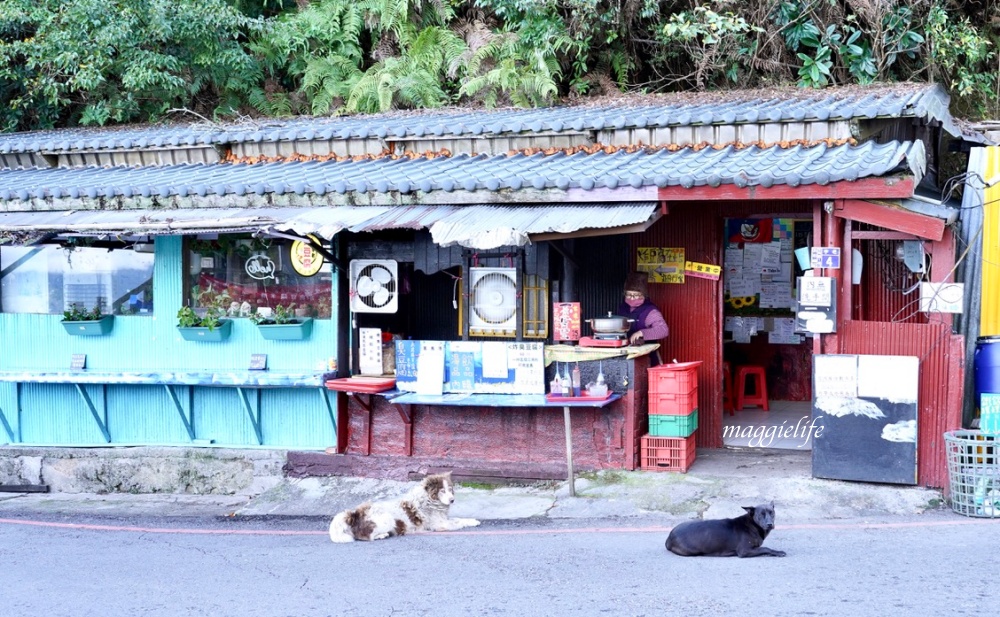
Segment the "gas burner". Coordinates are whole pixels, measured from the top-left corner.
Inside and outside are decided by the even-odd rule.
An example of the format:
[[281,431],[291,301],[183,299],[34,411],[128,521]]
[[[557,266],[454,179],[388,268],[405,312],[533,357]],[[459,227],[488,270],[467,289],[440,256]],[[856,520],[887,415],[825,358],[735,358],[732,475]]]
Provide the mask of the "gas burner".
[[628,343],[624,336],[609,338],[599,338],[595,335],[594,337],[581,337],[578,343],[580,347],[623,347],[628,345]]
[[619,340],[623,341],[627,338],[625,333],[595,333],[591,338],[598,340]]

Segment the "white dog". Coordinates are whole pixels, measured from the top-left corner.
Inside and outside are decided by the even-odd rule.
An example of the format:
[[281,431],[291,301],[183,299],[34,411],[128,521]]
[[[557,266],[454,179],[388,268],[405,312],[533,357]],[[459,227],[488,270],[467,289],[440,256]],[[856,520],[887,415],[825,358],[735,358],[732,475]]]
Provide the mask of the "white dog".
[[449,518],[448,513],[455,496],[451,472],[428,476],[400,499],[364,503],[359,507],[339,512],[331,522],[329,530],[330,539],[338,544],[357,540],[377,540],[416,531],[449,531],[480,525],[479,520],[466,518]]

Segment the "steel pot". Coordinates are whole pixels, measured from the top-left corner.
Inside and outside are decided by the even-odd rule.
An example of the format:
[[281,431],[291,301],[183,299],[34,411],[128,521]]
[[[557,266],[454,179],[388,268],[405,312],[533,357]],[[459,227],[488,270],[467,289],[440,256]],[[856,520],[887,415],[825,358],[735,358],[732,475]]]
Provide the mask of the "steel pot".
[[587,322],[595,333],[623,333],[627,332],[630,326],[635,320],[615,315],[609,311],[607,317],[587,319]]

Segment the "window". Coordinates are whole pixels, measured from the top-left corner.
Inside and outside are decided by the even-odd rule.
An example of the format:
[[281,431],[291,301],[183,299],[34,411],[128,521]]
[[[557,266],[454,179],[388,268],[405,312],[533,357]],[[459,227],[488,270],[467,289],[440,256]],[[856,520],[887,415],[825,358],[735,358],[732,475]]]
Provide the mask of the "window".
[[327,319],[331,317],[332,277],[330,265],[311,243],[274,238],[256,238],[246,235],[221,235],[216,238],[185,238],[185,289],[189,291],[184,303],[198,310],[214,306],[234,317],[248,317],[263,308],[262,313],[273,312],[278,305],[293,309],[296,315]]
[[146,250],[151,245],[120,242],[99,242],[83,239],[70,244],[50,244],[26,246],[5,246],[0,249],[0,311],[10,313],[60,314],[74,305],[89,311],[98,306],[104,314],[126,315],[153,315],[152,283],[154,254]]

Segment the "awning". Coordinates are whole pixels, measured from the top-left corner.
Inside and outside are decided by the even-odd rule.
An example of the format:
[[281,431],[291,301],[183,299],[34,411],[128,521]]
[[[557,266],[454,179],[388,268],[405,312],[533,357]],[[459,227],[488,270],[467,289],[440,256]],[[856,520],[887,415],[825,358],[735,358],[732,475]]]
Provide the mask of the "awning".
[[330,240],[340,231],[369,232],[385,229],[429,229],[434,242],[443,246],[458,245],[481,250],[577,235],[603,235],[643,231],[660,217],[656,202],[597,204],[387,206],[340,206],[305,208],[114,210],[41,211],[0,213],[0,233],[65,233],[98,236],[134,235],[190,235],[208,233],[287,233],[302,237],[311,233]]

